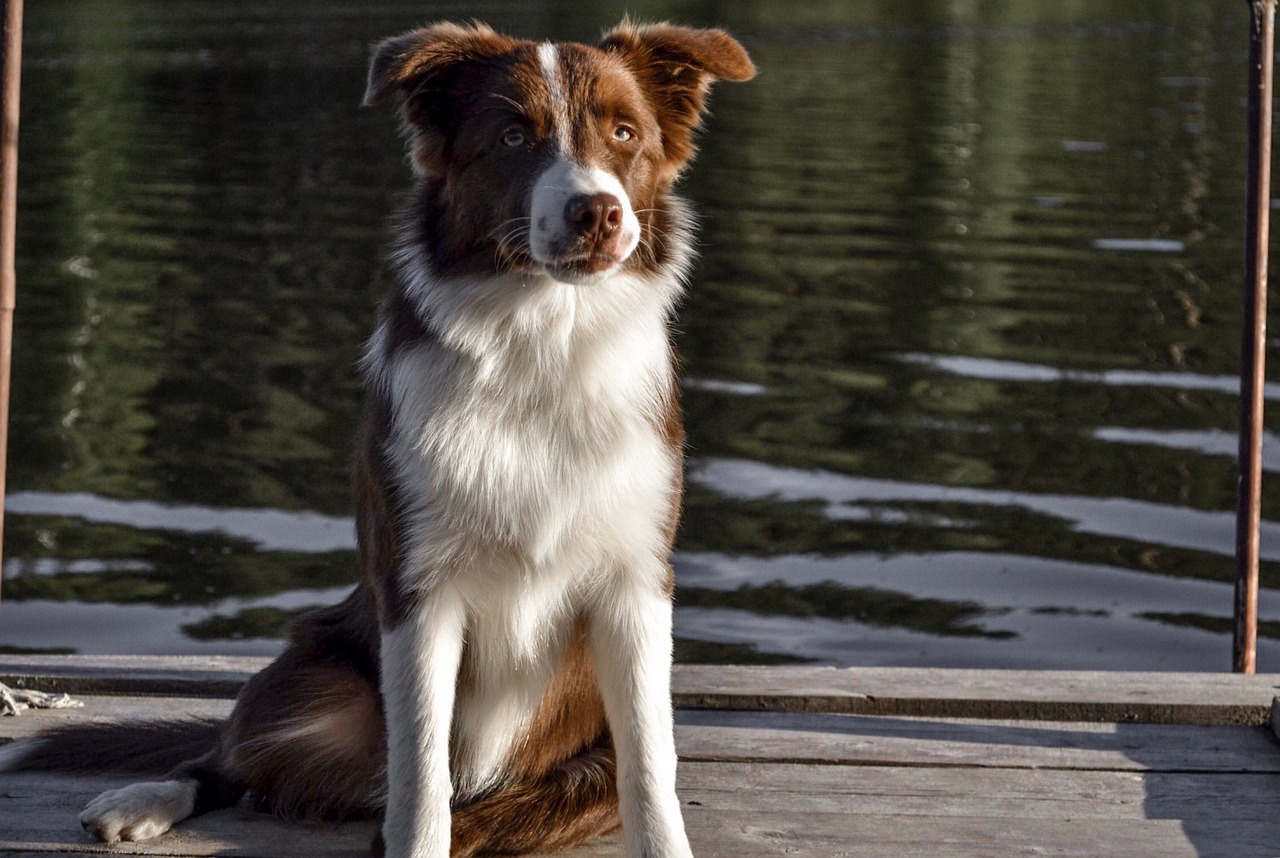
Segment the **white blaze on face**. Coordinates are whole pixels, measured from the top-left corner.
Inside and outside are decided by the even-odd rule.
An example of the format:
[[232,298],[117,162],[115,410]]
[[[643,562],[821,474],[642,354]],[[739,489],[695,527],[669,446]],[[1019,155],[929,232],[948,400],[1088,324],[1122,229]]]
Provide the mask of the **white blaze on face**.
[[544,42],[537,47],[542,76],[550,92],[553,112],[554,128],[561,153],[570,149],[569,126],[569,110],[559,71],[559,54],[557,49],[551,42]]
[[[571,153],[570,110],[561,82],[558,51],[552,43],[543,43],[538,50],[541,70],[549,89],[554,113],[553,120],[558,150],[556,158],[535,181],[530,200],[530,248],[534,259],[554,270],[558,263],[571,258],[575,235],[566,218],[566,209],[570,200],[581,195],[610,194],[618,200],[623,212],[616,254],[619,265],[639,246],[640,226],[622,182],[609,171],[582,163]],[[585,279],[596,279],[611,272],[612,268]]]

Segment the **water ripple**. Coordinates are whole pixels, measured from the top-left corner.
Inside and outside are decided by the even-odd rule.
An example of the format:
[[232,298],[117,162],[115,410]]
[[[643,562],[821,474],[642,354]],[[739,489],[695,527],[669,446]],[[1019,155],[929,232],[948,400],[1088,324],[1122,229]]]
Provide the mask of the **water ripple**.
[[[1190,373],[1129,370],[1084,370],[973,356],[904,353],[896,356],[898,360],[958,376],[975,379],[1035,383],[1062,383],[1100,384],[1117,387],[1159,387],[1190,391],[1204,391],[1239,395],[1240,379],[1234,376],[1213,376]],[[1280,400],[1280,383],[1269,382],[1263,387],[1266,400]]]
[[[1140,541],[1163,546],[1196,550],[1229,557],[1234,555],[1235,518],[1234,513],[1205,511],[1123,498],[1099,498],[913,483],[857,477],[821,470],[804,470],[773,466],[750,460],[710,459],[700,462],[690,473],[690,480],[724,495],[741,500],[775,499],[794,502],[818,500],[827,503],[826,515],[834,520],[865,518],[859,504],[894,502],[954,503],[996,507],[1014,507],[1067,521],[1076,532]],[[1280,524],[1264,520],[1261,525],[1263,559],[1280,560]]]

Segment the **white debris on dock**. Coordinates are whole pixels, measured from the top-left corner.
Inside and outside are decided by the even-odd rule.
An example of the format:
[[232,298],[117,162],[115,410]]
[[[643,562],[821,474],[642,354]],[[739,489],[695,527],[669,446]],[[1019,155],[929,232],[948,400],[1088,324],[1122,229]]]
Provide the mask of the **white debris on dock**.
[[53,694],[27,689],[13,689],[0,683],[0,716],[17,716],[29,708],[42,709],[81,708],[85,704],[72,698],[68,694]]

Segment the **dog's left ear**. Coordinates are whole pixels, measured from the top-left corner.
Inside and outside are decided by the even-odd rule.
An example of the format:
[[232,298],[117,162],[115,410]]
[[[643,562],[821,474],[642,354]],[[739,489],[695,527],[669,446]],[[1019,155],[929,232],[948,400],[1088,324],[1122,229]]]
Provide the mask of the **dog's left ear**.
[[714,80],[745,81],[754,77],[756,70],[744,48],[726,32],[716,29],[693,29],[666,24],[638,25],[625,21],[606,35],[599,46],[605,51],[619,55],[644,85],[656,108],[663,135],[664,151],[675,173],[691,159],[695,150],[693,136],[705,111],[705,96]]

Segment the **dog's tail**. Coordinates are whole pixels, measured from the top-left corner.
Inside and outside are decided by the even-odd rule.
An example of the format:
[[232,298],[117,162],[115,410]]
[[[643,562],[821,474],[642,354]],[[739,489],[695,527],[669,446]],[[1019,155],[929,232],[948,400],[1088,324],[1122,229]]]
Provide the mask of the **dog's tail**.
[[221,722],[211,719],[186,719],[169,721],[103,722],[60,726],[0,747],[0,772],[48,772],[74,774],[107,773],[157,775],[169,772],[185,762],[204,756],[217,748],[220,740]]
[[145,840],[162,834],[173,825],[193,815],[235,804],[245,792],[246,786],[224,772],[221,759],[221,724],[213,720],[179,720],[175,721],[105,722],[61,726],[0,748],[0,772],[27,772],[117,774],[160,776],[161,780],[147,781],[107,791],[91,801],[80,816],[81,825],[94,836],[109,843],[125,840]]

